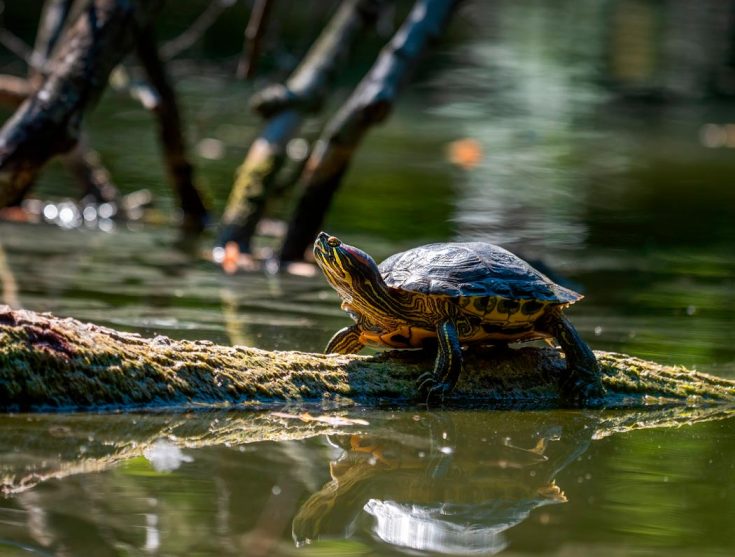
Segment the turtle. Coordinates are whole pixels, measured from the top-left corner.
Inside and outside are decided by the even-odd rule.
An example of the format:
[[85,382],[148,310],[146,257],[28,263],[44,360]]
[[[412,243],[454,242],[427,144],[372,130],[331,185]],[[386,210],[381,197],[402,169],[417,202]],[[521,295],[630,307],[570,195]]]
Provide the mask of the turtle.
[[581,294],[557,284],[523,260],[504,248],[485,242],[432,243],[392,255],[378,265],[370,255],[322,231],[315,240],[313,252],[317,263],[328,282],[342,298],[342,309],[348,312],[355,323],[336,332],[326,346],[325,353],[352,354],[369,345],[402,349],[438,347],[433,371],[422,374],[417,381],[418,395],[426,399],[451,393],[462,370],[463,347],[475,344],[507,344],[511,342],[556,338],[566,357],[567,374],[561,382],[563,395],[574,401],[585,401],[603,396],[604,391],[595,355],[563,313],[563,309],[582,298]]

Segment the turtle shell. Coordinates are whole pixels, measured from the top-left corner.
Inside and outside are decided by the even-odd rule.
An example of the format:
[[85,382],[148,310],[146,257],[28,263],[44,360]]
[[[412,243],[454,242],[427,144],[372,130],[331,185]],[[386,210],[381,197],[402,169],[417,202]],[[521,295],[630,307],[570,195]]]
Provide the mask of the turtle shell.
[[534,300],[551,304],[569,304],[581,299],[582,295],[556,284],[517,256],[498,246],[480,242],[461,243],[438,243],[426,245],[393,255],[379,265],[379,269],[387,285],[393,288],[422,293],[431,296],[443,296],[460,298],[495,297],[510,300]]

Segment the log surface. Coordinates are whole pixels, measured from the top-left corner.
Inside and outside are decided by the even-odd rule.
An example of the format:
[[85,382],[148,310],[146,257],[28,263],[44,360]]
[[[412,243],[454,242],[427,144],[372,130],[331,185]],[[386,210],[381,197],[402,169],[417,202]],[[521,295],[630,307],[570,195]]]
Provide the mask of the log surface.
[[[276,402],[295,401],[376,406],[415,403],[415,378],[434,365],[431,355],[412,352],[384,353],[372,356],[350,355],[327,355],[296,352],[272,352],[244,346],[220,346],[208,341],[176,341],[166,337],[148,338],[70,319],[0,306],[0,411],[92,410],[250,406],[257,407]],[[558,385],[566,366],[558,351],[549,348],[527,348],[466,354],[464,372],[447,404],[476,404],[506,408],[553,408],[562,405]],[[735,381],[613,353],[597,352],[607,396],[590,404],[605,407],[636,407],[671,404],[696,405],[735,402]]]

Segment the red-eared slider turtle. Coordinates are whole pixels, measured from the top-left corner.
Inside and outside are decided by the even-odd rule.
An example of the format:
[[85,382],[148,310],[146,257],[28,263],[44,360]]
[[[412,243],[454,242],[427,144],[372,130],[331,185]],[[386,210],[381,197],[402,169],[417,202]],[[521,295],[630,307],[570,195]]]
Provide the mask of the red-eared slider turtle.
[[568,399],[576,401],[602,396],[604,392],[595,356],[562,312],[564,308],[582,298],[580,294],[556,284],[509,251],[491,244],[478,242],[429,244],[393,255],[378,266],[368,254],[323,232],[315,240],[314,254],[329,283],[343,297],[342,308],[350,314],[356,323],[337,332],[328,343],[325,353],[356,353],[366,345],[376,345],[398,348],[420,348],[436,340],[438,352],[433,372],[421,375],[418,385],[420,396],[444,395],[452,390],[462,370],[462,344],[503,343],[555,337],[564,351],[569,375],[561,382]]

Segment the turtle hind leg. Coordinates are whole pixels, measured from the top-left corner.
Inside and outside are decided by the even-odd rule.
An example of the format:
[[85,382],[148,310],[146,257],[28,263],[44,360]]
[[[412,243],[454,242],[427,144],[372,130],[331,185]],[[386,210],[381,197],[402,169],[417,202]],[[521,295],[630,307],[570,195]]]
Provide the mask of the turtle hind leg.
[[438,351],[433,372],[426,372],[417,379],[418,392],[421,399],[427,401],[436,397],[442,398],[454,388],[462,369],[462,352],[456,325],[451,321],[444,321],[437,326]]
[[346,354],[351,354],[356,353],[361,350],[364,346],[360,339],[360,331],[356,325],[352,325],[339,330],[333,336],[328,343],[324,352],[327,354],[333,353]]
[[591,399],[600,398],[606,394],[602,383],[600,370],[595,355],[576,330],[569,320],[558,310],[547,315],[541,324],[540,328],[557,339],[565,355],[568,375],[561,381],[562,395],[566,401],[574,405]]

